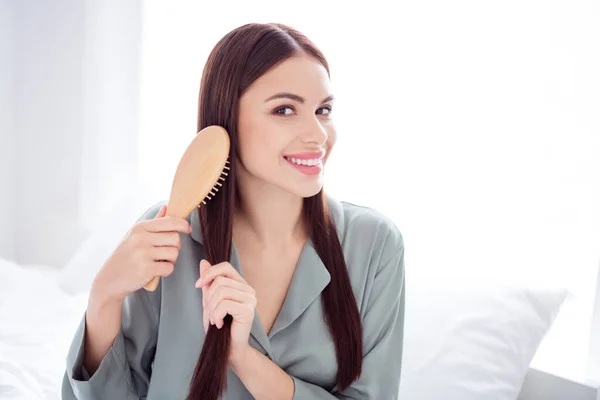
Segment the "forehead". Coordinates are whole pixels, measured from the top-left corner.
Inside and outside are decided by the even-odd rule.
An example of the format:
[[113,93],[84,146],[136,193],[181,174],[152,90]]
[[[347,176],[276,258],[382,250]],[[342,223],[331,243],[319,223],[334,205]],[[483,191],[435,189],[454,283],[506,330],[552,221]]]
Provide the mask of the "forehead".
[[271,95],[277,92],[289,92],[303,96],[308,98],[317,97],[319,101],[330,93],[330,81],[326,69],[319,61],[312,57],[307,55],[297,55],[286,60],[269,70],[254,82],[248,89],[249,95]]

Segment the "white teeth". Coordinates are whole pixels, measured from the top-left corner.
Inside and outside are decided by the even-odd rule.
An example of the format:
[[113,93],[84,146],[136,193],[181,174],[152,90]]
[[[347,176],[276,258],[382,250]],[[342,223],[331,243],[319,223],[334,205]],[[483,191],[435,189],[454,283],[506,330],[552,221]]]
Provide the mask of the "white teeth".
[[319,159],[296,159],[292,157],[288,158],[289,157],[285,157],[287,160],[298,165],[312,166],[320,164],[321,160]]

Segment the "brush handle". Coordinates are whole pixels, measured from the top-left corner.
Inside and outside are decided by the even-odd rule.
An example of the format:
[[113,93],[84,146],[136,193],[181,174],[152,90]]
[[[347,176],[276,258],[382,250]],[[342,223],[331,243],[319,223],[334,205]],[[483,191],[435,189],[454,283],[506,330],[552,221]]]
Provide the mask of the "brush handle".
[[[230,169],[229,163],[230,139],[226,129],[217,125],[212,125],[201,130],[190,144],[184,153],[177,167],[173,181],[165,215],[181,218],[187,218],[192,211],[198,207],[201,203],[206,204],[205,200],[211,200],[222,184],[219,180],[224,181]],[[155,291],[160,281],[161,276],[156,276],[143,286],[148,291]]]

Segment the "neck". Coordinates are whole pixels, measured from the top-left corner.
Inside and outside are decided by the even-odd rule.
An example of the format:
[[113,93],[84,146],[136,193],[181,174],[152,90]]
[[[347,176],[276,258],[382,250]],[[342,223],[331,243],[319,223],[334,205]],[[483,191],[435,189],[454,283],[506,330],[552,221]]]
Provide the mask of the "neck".
[[269,185],[252,182],[238,180],[238,199],[234,216],[234,242],[247,242],[250,238],[258,248],[267,249],[285,249],[301,241],[306,240],[307,236],[302,216],[303,198]]

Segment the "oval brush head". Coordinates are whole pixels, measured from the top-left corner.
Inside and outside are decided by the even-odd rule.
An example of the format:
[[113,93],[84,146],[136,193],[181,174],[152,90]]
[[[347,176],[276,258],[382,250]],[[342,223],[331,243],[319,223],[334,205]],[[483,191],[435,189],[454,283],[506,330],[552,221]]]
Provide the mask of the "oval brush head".
[[[221,187],[228,170],[230,143],[229,135],[225,129],[219,126],[213,125],[202,129],[194,138],[185,151],[176,170],[167,206],[166,215],[185,218],[197,207],[202,203],[206,205],[206,200],[210,200]],[[160,277],[156,276],[143,287],[149,291],[154,291],[158,285]]]

